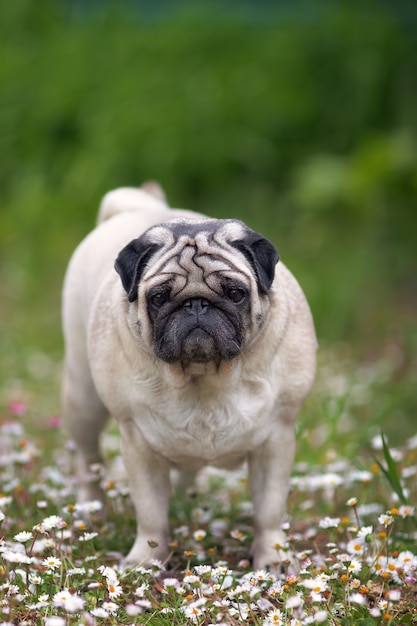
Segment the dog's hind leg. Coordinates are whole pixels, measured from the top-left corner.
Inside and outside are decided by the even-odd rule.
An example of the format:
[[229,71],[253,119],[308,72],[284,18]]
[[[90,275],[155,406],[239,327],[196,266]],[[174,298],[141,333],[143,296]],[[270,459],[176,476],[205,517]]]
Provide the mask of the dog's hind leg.
[[99,437],[108,419],[108,412],[97,394],[91,375],[86,358],[79,358],[85,355],[75,355],[73,350],[67,350],[67,356],[64,368],[62,391],[62,418],[64,427],[71,439],[76,443],[77,451],[78,501],[83,502],[97,499],[104,502],[104,494],[100,486],[98,475],[90,470],[93,465],[102,463],[102,458],[99,446]]

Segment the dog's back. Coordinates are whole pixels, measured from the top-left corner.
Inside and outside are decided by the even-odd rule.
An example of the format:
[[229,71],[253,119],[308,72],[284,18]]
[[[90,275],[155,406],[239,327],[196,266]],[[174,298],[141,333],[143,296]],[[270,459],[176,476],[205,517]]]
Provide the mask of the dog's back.
[[109,192],[104,196],[100,205],[97,221],[98,225],[116,215],[129,211],[146,210],[148,209],[156,211],[161,210],[162,207],[167,208],[167,203],[165,195],[162,189],[158,183],[153,181],[146,182],[139,188],[125,187],[116,189]]

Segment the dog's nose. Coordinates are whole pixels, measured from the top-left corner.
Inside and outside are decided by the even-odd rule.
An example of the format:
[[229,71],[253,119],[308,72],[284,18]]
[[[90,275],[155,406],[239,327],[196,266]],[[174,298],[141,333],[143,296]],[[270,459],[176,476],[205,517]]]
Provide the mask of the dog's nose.
[[186,312],[197,317],[206,313],[210,306],[209,301],[203,298],[191,298],[183,303],[183,306]]

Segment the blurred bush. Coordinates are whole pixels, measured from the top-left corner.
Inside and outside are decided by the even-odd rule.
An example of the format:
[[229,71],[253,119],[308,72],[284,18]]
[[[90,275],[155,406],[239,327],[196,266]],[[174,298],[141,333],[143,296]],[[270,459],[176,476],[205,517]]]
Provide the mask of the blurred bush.
[[136,185],[151,177],[161,181],[172,203],[220,217],[240,217],[275,241],[284,262],[294,270],[310,299],[321,340],[351,340],[370,349],[376,341],[407,332],[416,310],[417,74],[417,12],[414,3],[366,1],[229,4],[227,9],[216,4],[140,4],[124,2],[67,2],[56,0],[16,0],[0,3],[0,185],[0,231],[1,255],[0,316],[5,329],[3,349],[17,351],[24,343],[58,351],[60,344],[60,287],[67,260],[73,248],[94,224],[98,204],[105,191],[120,185]]

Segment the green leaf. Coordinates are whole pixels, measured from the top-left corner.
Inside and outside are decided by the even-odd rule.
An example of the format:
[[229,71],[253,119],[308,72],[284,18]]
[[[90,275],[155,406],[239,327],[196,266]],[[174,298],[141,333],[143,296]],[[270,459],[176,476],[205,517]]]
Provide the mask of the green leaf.
[[376,461],[379,467],[391,485],[394,491],[400,499],[403,504],[407,503],[407,499],[404,493],[401,483],[396,463],[392,457],[384,437],[383,431],[381,431],[381,434],[383,449],[384,456],[387,467],[386,469],[377,459]]

